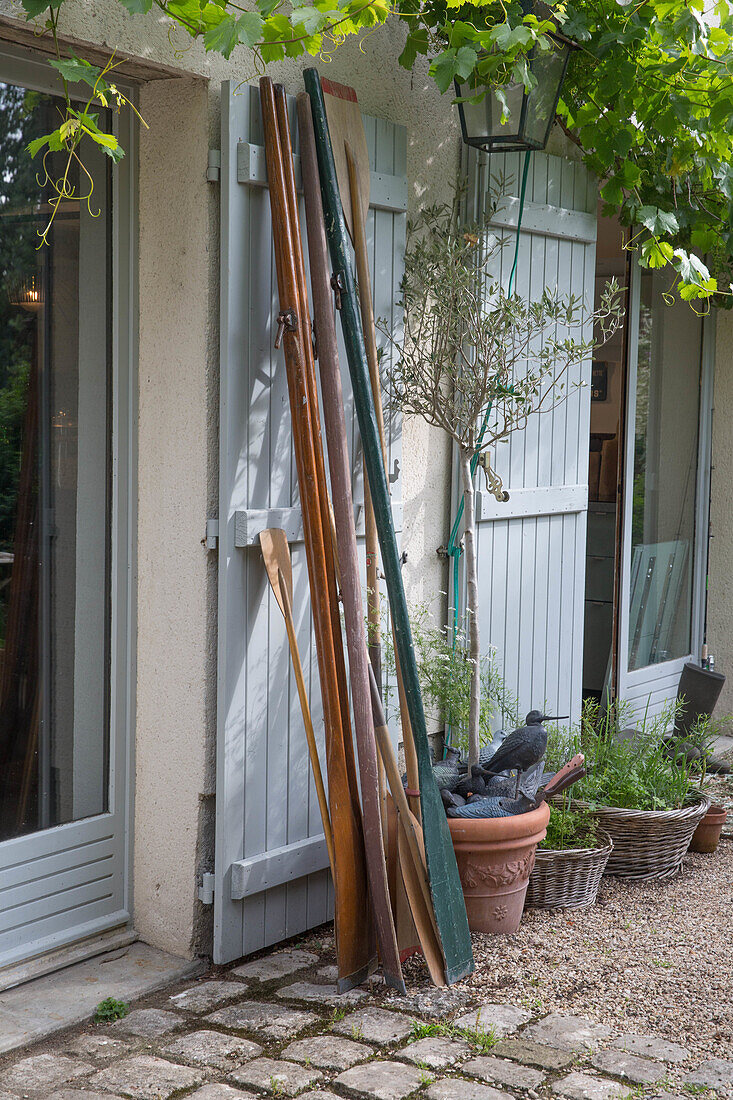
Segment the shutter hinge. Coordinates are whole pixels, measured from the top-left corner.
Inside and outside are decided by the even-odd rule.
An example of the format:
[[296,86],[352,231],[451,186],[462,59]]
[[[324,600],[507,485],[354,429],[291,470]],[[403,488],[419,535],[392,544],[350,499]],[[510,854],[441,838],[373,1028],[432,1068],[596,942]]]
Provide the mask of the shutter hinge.
[[202,874],[202,879],[201,884],[198,890],[198,899],[204,905],[212,905],[214,901],[214,897],[215,877],[213,873],[206,872]]
[[219,182],[221,173],[221,152],[217,149],[210,149],[208,155],[208,160],[206,176],[207,181],[212,182]]
[[206,522],[205,547],[207,551],[211,551],[216,550],[218,546],[219,528],[219,523],[218,519],[208,519]]

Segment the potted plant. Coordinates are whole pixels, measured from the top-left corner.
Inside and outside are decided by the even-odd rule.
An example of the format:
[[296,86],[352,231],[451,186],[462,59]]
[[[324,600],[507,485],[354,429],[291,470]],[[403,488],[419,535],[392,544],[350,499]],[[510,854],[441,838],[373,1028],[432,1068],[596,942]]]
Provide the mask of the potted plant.
[[[576,369],[591,358],[596,341],[584,337],[584,332],[596,332],[605,340],[617,327],[620,315],[617,284],[610,282],[594,314],[580,298],[547,287],[532,301],[507,293],[494,276],[497,255],[503,244],[488,228],[498,203],[493,201],[485,223],[468,226],[461,218],[459,193],[453,203],[426,207],[408,227],[403,281],[404,334],[389,334],[397,351],[387,376],[392,398],[406,414],[416,415],[445,431],[457,448],[463,489],[468,691],[466,734],[469,767],[479,762],[482,676],[473,474],[480,459],[489,489],[500,502],[508,499],[493,460],[495,446],[526,426],[531,415],[556,407],[577,384]],[[507,919],[520,919],[536,845],[543,838],[549,811],[546,807],[510,818],[449,821],[472,930],[508,932]]]
[[567,752],[583,751],[587,762],[587,775],[575,786],[573,807],[587,809],[614,843],[604,873],[635,880],[669,878],[678,872],[695,830],[710,806],[710,801],[696,785],[694,764],[683,754],[671,755],[664,735],[674,724],[677,703],[668,703],[657,716],[646,714],[632,729],[630,721],[633,713],[624,701],[617,702],[603,712],[597,702],[586,699],[579,726],[555,732],[548,754],[557,761],[563,759]]
[[613,841],[587,810],[574,807],[566,794],[558,801],[551,804],[550,818],[545,838],[538,846],[534,868],[530,876],[525,906],[535,908],[581,908],[595,904],[602,876],[613,848]]
[[[699,789],[703,791],[708,772],[709,762],[715,766],[716,762],[711,756],[715,740],[722,731],[730,729],[731,716],[714,718],[708,713],[702,712],[697,717],[692,727],[687,729],[684,746],[686,754],[692,757],[692,768],[699,768]],[[727,809],[722,805],[713,801],[706,813],[697,826],[691,840],[689,850],[700,853],[713,853],[717,849],[727,817]],[[685,705],[689,705],[685,696]]]

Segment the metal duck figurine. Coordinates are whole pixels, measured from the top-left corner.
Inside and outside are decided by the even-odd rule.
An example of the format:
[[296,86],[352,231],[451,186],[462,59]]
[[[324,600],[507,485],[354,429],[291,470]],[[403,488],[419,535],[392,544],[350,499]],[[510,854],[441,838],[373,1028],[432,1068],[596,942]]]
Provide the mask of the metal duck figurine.
[[501,796],[473,797],[463,806],[446,806],[447,817],[456,818],[494,818],[512,816],[525,813],[537,808],[544,800],[565,790],[586,774],[583,754],[578,754],[567,763],[544,787],[540,788],[533,799],[523,794],[514,799]]

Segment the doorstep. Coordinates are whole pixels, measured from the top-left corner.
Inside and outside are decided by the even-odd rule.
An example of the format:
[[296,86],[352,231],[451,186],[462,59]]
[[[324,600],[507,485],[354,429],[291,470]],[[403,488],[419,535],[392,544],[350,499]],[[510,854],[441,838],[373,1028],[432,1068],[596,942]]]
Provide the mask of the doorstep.
[[202,972],[207,967],[203,961],[180,958],[138,941],[34,979],[0,994],[0,1054],[25,1046],[88,1019],[99,1002],[110,996],[128,1002]]

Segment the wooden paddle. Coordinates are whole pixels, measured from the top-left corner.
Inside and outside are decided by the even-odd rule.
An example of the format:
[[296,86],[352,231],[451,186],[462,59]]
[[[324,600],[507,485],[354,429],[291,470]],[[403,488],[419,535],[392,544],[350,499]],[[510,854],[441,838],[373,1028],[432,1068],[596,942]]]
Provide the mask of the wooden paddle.
[[357,544],[351,488],[351,473],[337,343],[333,312],[333,290],[330,280],[330,266],[320,191],[320,185],[309,97],[304,92],[297,101],[313,305],[318,342],[318,358],[332,497],[346,638],[348,649],[352,704],[360,773],[365,848],[376,931],[384,975],[387,983],[405,993],[386,873],[378,778],[378,763],[370,695],[369,668]]
[[[368,148],[356,91],[352,88],[323,79],[321,84],[345,220],[354,246],[357,272],[359,305],[372,394],[385,472],[388,465],[378,352],[376,339],[366,227],[370,195],[370,170]],[[367,585],[375,594],[368,604],[370,637],[376,647],[380,647],[380,623],[377,543],[378,539],[368,482],[365,474],[365,511],[367,567]],[[409,790],[418,792],[419,785],[417,760],[404,693],[400,666],[397,659],[397,677],[404,748]],[[410,797],[415,813],[420,813],[419,797],[416,793]],[[375,666],[376,681],[381,684],[379,673]]]
[[370,680],[376,737],[392,797],[398,817],[398,841],[399,863],[414,922],[432,981],[438,986],[445,986],[444,958],[439,939],[430,887],[427,874],[422,831],[408,804],[374,674],[370,669]]
[[[347,227],[355,246],[363,327],[367,336],[368,326],[364,311],[368,301],[369,318],[373,335],[373,317],[371,307],[371,280],[369,275],[364,222],[369,205],[370,177],[368,149],[355,89],[323,78],[322,85],[338,180]],[[365,470],[364,487],[368,638],[370,658],[381,693],[382,681],[380,589],[377,527]],[[360,169],[354,182],[360,193],[355,204],[351,200],[347,144],[352,156],[358,158]],[[380,387],[376,343],[372,339],[373,349],[366,345],[372,389]],[[380,423],[381,403],[374,402],[381,437],[384,442],[384,425]],[[387,470],[386,452],[382,441],[384,462]],[[357,247],[357,240],[362,244],[362,256]]]
[[292,564],[285,531],[273,528],[260,532],[259,539],[269,583],[285,622],[290,651],[303,718],[309,754],[332,872],[335,875],[335,858],[331,822],[304,677],[292,612]]
[[310,321],[305,309],[306,289],[303,281],[297,203],[292,175],[292,151],[287,133],[280,126],[273,82],[266,76],[259,81],[280,312],[279,323],[287,376],[294,451],[299,484],[312,612],[324,712],[329,801],[335,856],[335,918],[339,992],[360,984],[377,965],[366,871],[363,833],[354,763],[338,606],[336,597],[328,509],[320,494],[319,466],[316,445],[321,446],[316,420],[317,408],[310,396],[308,361],[312,356]]
[[377,524],[382,563],[388,591],[396,644],[419,769],[421,811],[427,868],[439,939],[445,961],[445,978],[450,985],[475,969],[465,904],[455,854],[443,805],[434,776],[409,615],[402,577],[400,556],[395,533],[387,478],[377,426],[361,322],[343,214],[319,74],[314,68],[305,68],[304,75],[306,88],[310,94],[327,234],[333,272],[340,282],[340,318],[366,466]]

